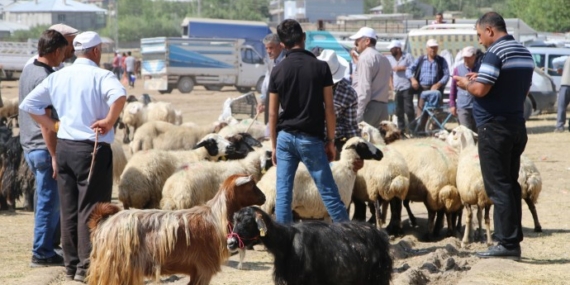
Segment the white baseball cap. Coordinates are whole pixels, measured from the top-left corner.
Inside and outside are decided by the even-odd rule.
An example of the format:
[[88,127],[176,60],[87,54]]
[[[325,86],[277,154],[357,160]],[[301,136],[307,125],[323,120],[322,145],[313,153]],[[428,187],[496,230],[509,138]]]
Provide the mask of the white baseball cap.
[[365,37],[377,39],[376,33],[375,33],[374,29],[367,27],[362,27],[357,33],[349,37],[350,39],[354,40],[359,39],[363,37]]
[[54,30],[58,32],[64,36],[73,36],[78,34],[78,30],[74,28],[64,24],[59,23],[61,24],[56,24],[49,27],[50,30]]
[[462,49],[462,56],[465,57],[470,57],[476,54],[477,52],[476,48],[472,46],[468,46]]
[[94,47],[102,43],[102,41],[99,35],[95,32],[91,31],[87,31],[77,35],[73,41],[74,50],[79,51]]
[[427,47],[437,47],[438,45],[438,44],[437,40],[433,39],[428,39],[427,43],[426,44]]
[[388,49],[397,48],[402,48],[402,43],[398,40],[392,40],[388,46],[387,47]]
[[335,51],[328,49],[324,49],[321,53],[317,58],[320,60],[327,62],[331,71],[333,78],[333,82],[336,83],[343,79],[345,72],[348,67],[348,61],[341,57],[337,55]]

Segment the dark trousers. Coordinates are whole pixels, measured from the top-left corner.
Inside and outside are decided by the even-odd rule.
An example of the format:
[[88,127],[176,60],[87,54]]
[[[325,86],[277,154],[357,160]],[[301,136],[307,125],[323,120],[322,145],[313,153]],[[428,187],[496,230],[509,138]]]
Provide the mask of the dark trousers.
[[265,104],[265,108],[264,115],[265,123],[267,126],[269,119],[269,94],[267,94],[265,99],[264,106]]
[[129,86],[134,87],[135,77],[136,79],[134,72],[127,72],[127,74],[128,82]]
[[396,98],[396,114],[398,121],[398,127],[400,130],[404,130],[406,126],[405,116],[407,115],[408,123],[412,122],[415,118],[415,112],[413,102],[414,94],[411,88],[408,89],[396,91],[395,100]]
[[97,202],[110,202],[112,191],[112,153],[109,144],[99,144],[90,181],[87,181],[91,164],[93,148],[93,142],[64,140],[58,139],[56,151],[56,156],[58,167],[58,173],[57,178],[60,197],[61,211],[61,240],[64,253],[64,261],[67,275],[85,275],[89,266],[89,257],[91,249],[90,233],[87,224],[91,211]]
[[521,221],[522,217],[521,200],[521,188],[517,181],[520,165],[520,156],[524,151],[527,141],[527,135],[524,123],[512,124],[507,124],[496,122],[489,122],[478,127],[478,135],[479,139],[478,148],[482,175],[486,192],[488,196],[494,204],[494,214],[493,218],[495,235],[500,244],[508,248],[518,247],[523,238],[522,226]]

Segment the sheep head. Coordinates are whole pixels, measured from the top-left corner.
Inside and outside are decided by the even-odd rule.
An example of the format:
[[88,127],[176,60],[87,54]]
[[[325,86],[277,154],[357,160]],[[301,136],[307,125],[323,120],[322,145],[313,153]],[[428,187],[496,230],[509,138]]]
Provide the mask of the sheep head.
[[233,227],[232,232],[228,235],[227,244],[228,249],[232,251],[253,244],[257,239],[265,237],[269,232],[270,230],[267,225],[272,225],[271,219],[267,213],[256,207],[247,207],[235,213],[233,219]]
[[450,134],[447,136],[446,141],[449,145],[460,151],[470,146],[474,146],[477,138],[477,134],[468,128],[464,126],[460,125],[452,130]]
[[221,136],[217,134],[208,134],[200,141],[197,144],[193,149],[198,149],[204,147],[207,151],[210,156],[216,158],[221,157],[225,155],[232,154],[235,152],[235,147],[227,140]]
[[379,130],[378,129],[363,121],[358,124],[361,131],[361,137],[370,142],[374,144],[386,145],[385,144],[384,139],[383,139]]
[[402,133],[398,128],[396,124],[390,121],[382,121],[380,124],[379,129],[380,133],[386,144],[389,144],[395,141],[403,139],[402,138]]
[[346,156],[349,152],[354,151],[359,159],[368,159],[381,160],[384,154],[377,148],[373,145],[362,138],[358,137],[353,137],[346,142],[341,152],[341,159]]

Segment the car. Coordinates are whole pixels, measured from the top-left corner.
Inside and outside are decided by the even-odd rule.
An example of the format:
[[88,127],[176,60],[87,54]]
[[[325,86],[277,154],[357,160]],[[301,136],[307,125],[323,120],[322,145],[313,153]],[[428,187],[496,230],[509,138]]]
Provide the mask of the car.
[[556,86],[556,90],[560,90],[561,75],[560,70],[564,62],[564,57],[570,56],[570,48],[536,47],[528,47],[528,48],[532,55],[535,62],[535,66],[542,70],[552,78]]

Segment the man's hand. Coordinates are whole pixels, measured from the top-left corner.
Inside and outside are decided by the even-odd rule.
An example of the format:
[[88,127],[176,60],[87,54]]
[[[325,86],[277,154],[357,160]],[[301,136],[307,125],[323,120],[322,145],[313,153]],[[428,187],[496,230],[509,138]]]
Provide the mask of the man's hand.
[[435,83],[437,84],[433,84],[430,90],[435,91],[435,90],[439,90],[441,86],[441,84],[439,83]]
[[263,103],[259,103],[257,106],[257,113],[260,114],[264,112],[265,110],[265,105]]
[[472,72],[470,72],[466,74],[466,78],[467,77],[469,81],[473,81],[477,79],[478,73]]
[[333,142],[326,142],[325,145],[325,152],[327,156],[329,162],[331,162],[335,160],[336,152],[336,150]]
[[57,178],[57,168],[58,170],[57,166],[56,157],[54,156],[52,156],[52,167],[53,171],[52,178],[55,179]]
[[107,134],[113,127],[113,123],[106,119],[102,119],[104,120],[99,120],[92,124],[91,127],[95,132],[98,127],[99,129],[99,133],[103,135]]
[[457,112],[456,107],[450,107],[450,112],[453,116],[457,116]]
[[272,161],[274,166],[278,165],[277,164],[276,153],[276,149],[272,149]]
[[363,168],[364,162],[362,159],[356,159],[353,163],[353,171],[356,172],[361,169]]
[[466,90],[466,88],[470,81],[468,77],[458,76],[456,75],[452,77],[454,78],[452,79],[456,80],[457,86],[461,88]]
[[418,90],[419,86],[419,85],[418,81],[414,78],[411,79],[412,88],[416,90]]

